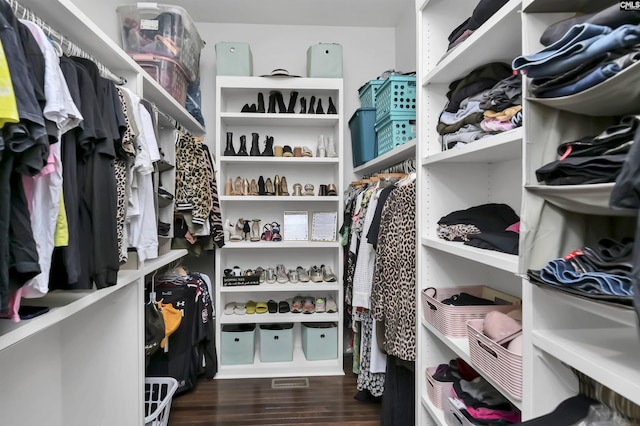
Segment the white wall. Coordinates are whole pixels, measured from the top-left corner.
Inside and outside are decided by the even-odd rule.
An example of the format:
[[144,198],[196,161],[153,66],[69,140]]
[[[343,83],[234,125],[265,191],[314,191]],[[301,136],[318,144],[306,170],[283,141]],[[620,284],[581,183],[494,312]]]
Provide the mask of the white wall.
[[396,69],[405,72],[417,71],[417,64],[416,60],[417,56],[416,19],[415,10],[412,8],[407,8],[405,13],[400,23],[395,27],[395,33]]
[[375,78],[384,71],[390,68],[396,68],[395,33],[393,28],[332,27],[318,26],[300,26],[196,23],[199,32],[206,44],[201,57],[201,73],[202,109],[207,129],[207,142],[212,145],[215,134],[215,81],[216,69],[215,44],[222,41],[246,42],[250,44],[253,58],[253,74],[257,76],[270,73],[273,69],[283,68],[296,75],[306,76],[306,52],[309,46],[322,42],[341,44],[343,52],[344,104],[343,108],[345,128],[345,182],[355,179],[352,168],[350,132],[348,126],[348,121],[360,104],[358,94],[358,88],[367,81]]

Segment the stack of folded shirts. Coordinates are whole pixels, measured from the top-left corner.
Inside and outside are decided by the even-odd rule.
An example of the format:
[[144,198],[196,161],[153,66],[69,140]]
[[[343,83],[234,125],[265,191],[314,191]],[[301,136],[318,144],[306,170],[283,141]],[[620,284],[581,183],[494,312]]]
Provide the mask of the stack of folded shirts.
[[591,299],[628,306],[633,306],[633,288],[631,278],[632,265],[633,239],[627,238],[620,241],[607,238],[600,240],[597,244],[585,247],[561,258],[551,260],[542,270],[531,270],[527,272],[530,281],[540,286],[554,289]]
[[535,171],[538,182],[544,182],[548,185],[570,185],[614,182],[621,171],[625,160],[634,140],[635,134],[639,127],[640,119],[635,116],[628,116],[622,118],[618,124],[608,128],[597,136],[591,136],[560,144],[557,151],[560,159],[547,164]]
[[169,234],[171,225],[169,223],[161,222],[163,221],[158,221],[158,235],[163,236],[168,236]]
[[494,62],[476,68],[463,78],[451,83],[447,94],[448,102],[440,116],[437,127],[443,150],[467,144],[488,136],[515,128],[521,125],[521,99],[522,89],[520,76],[513,75],[508,65],[500,62]]

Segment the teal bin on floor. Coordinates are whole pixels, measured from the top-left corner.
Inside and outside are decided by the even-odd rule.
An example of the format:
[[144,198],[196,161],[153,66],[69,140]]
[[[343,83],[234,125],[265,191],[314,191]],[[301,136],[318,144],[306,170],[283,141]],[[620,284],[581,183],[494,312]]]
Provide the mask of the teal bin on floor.
[[306,359],[310,361],[336,359],[338,354],[338,327],[336,323],[302,323],[302,346]]
[[377,149],[378,145],[375,127],[376,107],[361,107],[356,110],[349,121],[349,126],[351,135],[352,151],[353,166],[357,167],[376,158],[378,154]]
[[293,359],[293,323],[281,323],[279,324],[264,324],[259,326],[260,348],[260,358],[261,362],[291,362]]
[[221,335],[221,364],[226,365],[254,364],[255,340],[255,324],[229,324],[222,326]]

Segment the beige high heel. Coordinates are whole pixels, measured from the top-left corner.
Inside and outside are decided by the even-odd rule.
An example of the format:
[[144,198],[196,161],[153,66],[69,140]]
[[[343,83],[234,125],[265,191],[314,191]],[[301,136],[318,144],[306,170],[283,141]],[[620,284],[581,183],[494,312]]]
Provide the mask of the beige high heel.
[[274,179],[274,195],[278,196],[282,194],[281,193],[280,179],[278,175],[276,175]]
[[225,195],[233,195],[233,180],[230,178],[229,177],[225,185]]
[[249,184],[249,180],[248,182],[247,178],[244,178],[242,184],[242,195],[246,196],[250,195]]
[[258,188],[257,183],[255,179],[252,179],[249,186],[249,195],[256,196],[258,195]]
[[283,176],[280,181],[280,187],[281,185],[280,191],[280,195],[287,196],[289,196],[290,195],[288,191],[286,177]]
[[231,193],[231,195],[233,195],[237,196],[242,195],[242,178],[238,176],[234,181],[233,190]]

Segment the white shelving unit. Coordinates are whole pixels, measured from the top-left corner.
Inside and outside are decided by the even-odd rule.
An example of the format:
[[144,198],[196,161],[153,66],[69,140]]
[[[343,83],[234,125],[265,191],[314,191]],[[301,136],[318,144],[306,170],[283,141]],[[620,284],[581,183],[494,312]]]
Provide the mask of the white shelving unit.
[[[435,129],[439,113],[445,104],[448,84],[484,63],[503,61],[509,64],[515,56],[533,53],[543,49],[538,38],[548,26],[578,12],[590,13],[612,5],[611,1],[551,0],[510,1],[461,45],[445,56],[448,34],[470,15],[477,2],[433,0],[417,0],[418,78],[422,83],[418,98],[418,159],[419,221],[418,281],[422,287],[446,288],[467,285],[487,285],[521,298],[523,305],[523,396],[521,401],[509,399],[521,409],[523,421],[551,412],[561,401],[578,393],[578,381],[572,369],[576,369],[636,404],[640,404],[640,363],[636,356],[640,348],[635,311],[621,307],[595,302],[535,286],[524,278],[528,269],[540,269],[549,261],[606,237],[619,238],[635,235],[636,212],[611,210],[608,201],[614,184],[548,186],[536,181],[535,170],[556,159],[556,147],[563,142],[598,133],[616,122],[614,115],[637,114],[640,110],[637,104],[632,71],[610,79],[593,90],[573,96],[544,100],[531,98],[528,93],[528,80],[523,78],[524,127],[442,153]],[[445,214],[485,202],[502,202],[511,206],[521,217],[520,256],[515,256],[476,249],[436,238],[436,222]],[[470,363],[467,339],[451,339],[425,321],[419,304],[418,337],[418,358],[416,366],[416,423],[422,425],[444,425],[442,413],[428,400],[424,374],[425,368],[459,357]],[[486,377],[500,391],[500,386]],[[486,49],[488,41],[494,48]]]
[[[437,223],[442,217],[454,211],[488,203],[505,203],[520,215],[522,200],[522,148],[524,131],[519,128],[480,140],[459,148],[442,151],[436,128],[440,114],[446,105],[446,95],[450,83],[465,76],[478,66],[498,61],[510,64],[511,60],[521,52],[521,32],[520,1],[514,0],[508,2],[466,40],[450,52],[446,52],[448,44],[447,36],[470,15],[478,2],[433,0],[425,1],[417,0],[418,72],[417,116],[418,206],[418,257],[417,261],[418,305],[416,380],[416,425],[445,425],[444,413],[428,400],[425,373],[426,368],[449,362],[452,358],[461,358],[473,366],[467,338],[452,338],[443,334],[424,319],[420,293],[425,287],[452,288],[467,286],[488,286],[522,299],[522,280],[517,275],[519,268],[519,256],[472,247],[438,238],[436,233]],[[512,397],[489,376],[483,375],[516,406],[521,408],[527,403]]]
[[[48,424],[53,426],[110,425],[141,425],[144,417],[144,351],[145,333],[144,328],[145,276],[187,255],[187,250],[171,250],[158,257],[119,271],[117,285],[99,290],[54,291],[39,299],[29,299],[28,304],[50,307],[49,313],[16,323],[5,320],[0,321],[0,363],[6,382],[15,384],[9,392],[4,392],[0,404],[4,423],[14,425]],[[43,2],[36,0],[20,0],[22,4],[116,74],[127,79],[126,86],[142,97],[150,101],[196,135],[204,135],[205,129],[139,66],[70,0]],[[24,408],[36,401],[37,409]]]
[[[221,195],[220,200],[223,219],[235,224],[241,218],[247,220],[260,219],[260,234],[265,224],[275,222],[280,223],[281,235],[285,233],[283,220],[285,211],[307,211],[309,219],[309,241],[227,241],[224,247],[216,252],[216,311],[220,313],[217,318],[216,341],[219,357],[224,349],[221,340],[222,327],[227,324],[243,324],[294,323],[294,356],[292,362],[266,363],[260,361],[259,341],[257,329],[254,362],[247,365],[226,365],[220,362],[217,378],[276,377],[307,375],[342,375],[343,346],[342,337],[343,322],[342,249],[338,241],[311,241],[311,220],[314,212],[338,212],[337,233],[342,219],[343,143],[343,79],[300,78],[237,77],[218,76],[216,80],[216,157],[218,161],[217,179],[222,189],[230,177],[234,183],[237,177],[258,180],[260,176],[275,183],[275,175],[286,176],[288,193],[293,194],[293,184],[314,184],[314,196],[251,196]],[[224,287],[222,277],[224,269],[239,266],[242,270],[273,267],[282,263],[287,270],[324,264],[330,266],[338,278],[338,282],[267,284]],[[226,302],[269,301],[282,301],[298,295],[319,297],[334,296],[340,312],[333,314],[325,313],[303,314],[285,313],[240,315],[223,313]],[[302,351],[301,326],[302,322],[334,322],[338,324],[338,358],[330,360],[307,361]],[[313,153],[313,157],[224,156],[227,132],[232,132],[235,151],[240,148],[240,135],[246,135],[248,153],[251,149],[252,133],[259,133],[259,150],[264,151],[266,135],[274,137],[274,146],[309,147]],[[243,104],[257,103],[258,93],[263,93],[267,110],[269,93],[274,90],[280,90],[288,107],[290,91],[298,91],[295,113],[240,113]],[[311,95],[322,100],[326,110],[330,96],[337,109],[337,114],[300,114],[300,98],[305,97],[308,102]],[[318,135],[333,136],[338,153],[338,158],[315,157]],[[336,184],[337,196],[318,196],[320,184]]]

